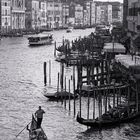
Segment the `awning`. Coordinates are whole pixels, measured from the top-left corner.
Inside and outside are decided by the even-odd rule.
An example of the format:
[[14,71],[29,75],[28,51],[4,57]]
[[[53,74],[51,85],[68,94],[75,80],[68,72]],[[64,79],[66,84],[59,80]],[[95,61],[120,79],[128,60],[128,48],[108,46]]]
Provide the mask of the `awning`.
[[125,53],[125,49],[124,45],[123,45],[119,43],[113,43],[115,44],[111,43],[105,43],[104,45],[103,52],[113,53],[111,52],[118,53]]
[[140,36],[139,36],[135,38],[133,42],[136,47],[139,48],[140,48]]

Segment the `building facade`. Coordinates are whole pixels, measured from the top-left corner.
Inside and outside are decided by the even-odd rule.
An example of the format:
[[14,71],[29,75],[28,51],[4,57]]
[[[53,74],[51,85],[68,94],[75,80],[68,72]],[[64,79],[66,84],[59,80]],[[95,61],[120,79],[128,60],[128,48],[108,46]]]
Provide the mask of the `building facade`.
[[14,30],[18,30],[25,29],[25,0],[11,0],[11,28]]
[[101,24],[101,6],[96,6],[96,24]]
[[[133,53],[138,54],[136,53],[140,54],[140,46],[138,42],[140,38],[140,12],[139,14],[140,10],[139,12],[140,6],[140,1],[138,0],[132,0],[134,1],[128,0],[128,9],[127,22],[128,26],[127,27],[127,34],[129,38],[130,36],[131,41],[130,48],[130,52]],[[137,43],[136,41],[137,39]]]
[[128,11],[128,0],[123,0],[123,26],[125,29],[125,31],[127,31],[128,25],[127,21]]
[[62,26],[64,27],[68,27],[70,23],[69,20],[69,7],[68,3],[62,3]]
[[91,5],[90,1],[88,1],[85,3],[86,13],[87,21],[86,25],[89,26],[91,25]]
[[41,2],[40,0],[40,16],[41,28],[46,28],[47,26],[47,4],[46,0],[42,0]]
[[78,3],[75,7],[75,26],[82,26],[83,24],[83,6],[82,6],[79,4]]
[[1,10],[2,8],[1,13],[1,31],[2,33],[6,33],[11,31],[11,0],[1,0]]
[[52,0],[48,0],[47,3],[47,24],[49,28],[58,28],[62,27],[62,12],[63,6],[60,0],[54,0],[56,1]]
[[91,4],[91,26],[94,25],[95,25],[96,21],[96,5],[94,1],[93,1],[89,4]]
[[112,23],[112,5],[108,5],[107,10],[107,16],[108,22],[107,20],[108,24],[110,24]]
[[85,8],[83,11],[83,26],[87,26],[88,24],[87,11]]

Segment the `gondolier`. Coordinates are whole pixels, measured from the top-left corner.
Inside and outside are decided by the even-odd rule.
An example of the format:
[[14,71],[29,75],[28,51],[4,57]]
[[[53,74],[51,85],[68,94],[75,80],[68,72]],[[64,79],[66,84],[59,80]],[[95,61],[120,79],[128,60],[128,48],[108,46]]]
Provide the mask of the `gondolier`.
[[43,117],[43,115],[45,112],[43,109],[42,110],[40,105],[39,108],[35,113],[35,115],[37,119],[37,128],[40,128],[41,126],[42,121]]

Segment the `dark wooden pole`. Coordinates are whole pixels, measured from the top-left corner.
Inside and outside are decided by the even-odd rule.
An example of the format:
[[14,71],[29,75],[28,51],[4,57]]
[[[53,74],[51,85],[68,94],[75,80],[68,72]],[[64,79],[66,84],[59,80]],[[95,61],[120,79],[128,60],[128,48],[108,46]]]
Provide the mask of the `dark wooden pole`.
[[70,90],[70,79],[69,81],[69,112],[71,110],[71,106],[70,102],[71,98],[70,93],[71,95]]
[[54,51],[54,55],[56,58],[56,42],[55,40],[55,44],[54,48],[55,46]]
[[44,62],[44,84],[46,87],[47,79],[47,75],[46,66],[46,62]]
[[49,85],[51,85],[51,60],[49,60]]
[[75,100],[75,93],[76,95],[75,90],[75,66],[73,66],[73,86],[74,98],[74,117],[76,113]]
[[58,76],[57,87],[57,92],[59,92],[59,73],[58,71]]
[[66,92],[66,76],[65,79],[65,97],[64,104],[66,110],[66,95],[67,97]]
[[138,90],[138,86],[136,82],[136,111],[138,114],[139,108],[139,99]]
[[129,114],[130,110],[130,88],[129,85],[127,89],[128,95],[128,117],[130,113]]
[[93,94],[93,119],[95,119],[95,93],[96,91],[94,89]]
[[115,82],[113,85],[113,109],[115,106]]
[[88,96],[87,109],[87,119],[89,119],[89,113],[90,101],[90,92],[88,90]]

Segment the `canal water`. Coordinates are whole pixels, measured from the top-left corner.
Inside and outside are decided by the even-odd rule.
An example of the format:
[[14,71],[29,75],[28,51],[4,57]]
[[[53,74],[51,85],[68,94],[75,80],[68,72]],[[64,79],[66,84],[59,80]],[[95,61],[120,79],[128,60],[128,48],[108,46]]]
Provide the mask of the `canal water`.
[[[124,124],[119,126],[115,128],[107,129],[100,131],[90,130],[92,129],[87,130],[87,127],[81,125],[76,122],[76,118],[73,114],[73,101],[71,101],[71,112],[68,111],[68,102],[66,108],[59,102],[53,102],[48,100],[44,95],[48,92],[53,92],[56,90],[57,82],[57,74],[60,70],[60,64],[55,61],[54,54],[54,45],[47,46],[33,47],[28,46],[28,41],[26,36],[19,38],[3,38],[0,42],[0,140],[28,140],[28,133],[25,129],[16,139],[16,135],[31,121],[31,117],[33,113],[37,110],[39,105],[46,111],[43,121],[42,126],[49,140],[128,140],[126,139],[135,140],[140,139],[140,120],[132,124]],[[66,30],[52,32],[57,43],[61,42],[63,38],[72,40],[76,38],[82,37],[90,34],[95,29],[88,29],[84,30],[75,30],[71,33],[66,33]],[[49,67],[49,60],[51,63],[51,79],[49,85],[49,78],[47,79],[47,87],[44,87],[43,76],[43,63],[47,61],[47,74]],[[86,118],[87,106],[87,98],[82,98],[82,115]],[[65,74],[69,80],[72,73],[72,68],[65,68]],[[79,109],[79,102],[80,101],[76,100],[76,114]],[[90,107],[92,108],[92,103],[90,103]],[[96,111],[96,116],[98,113]],[[92,114],[92,112],[89,113]]]

